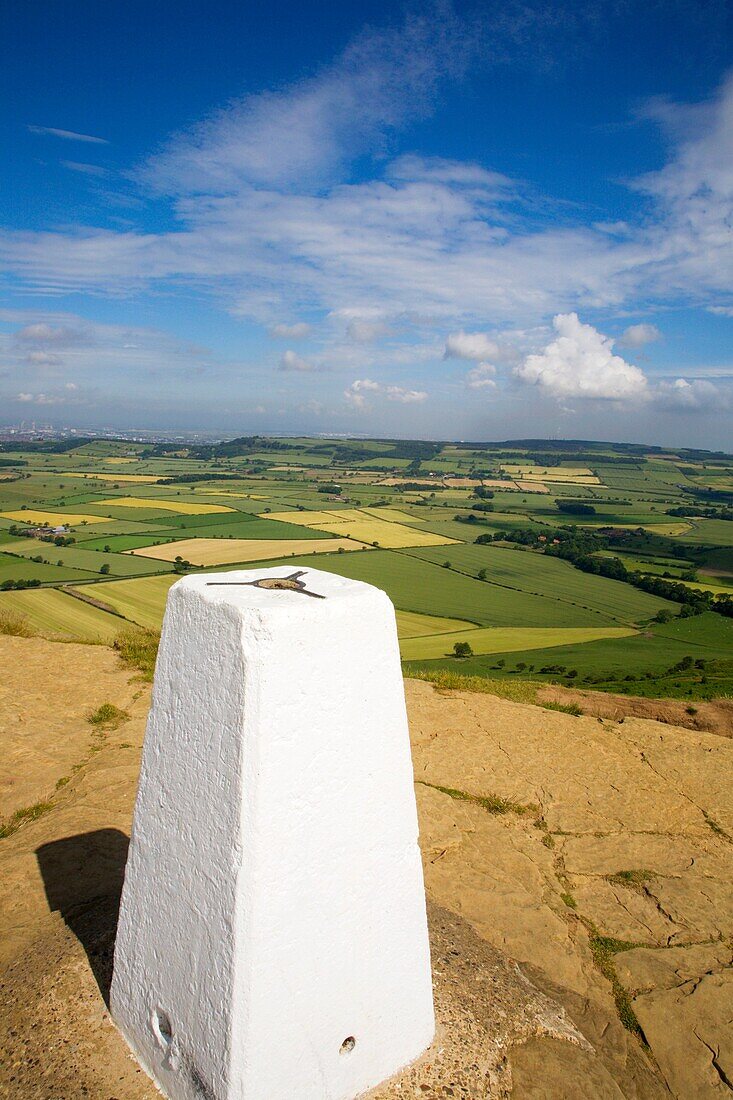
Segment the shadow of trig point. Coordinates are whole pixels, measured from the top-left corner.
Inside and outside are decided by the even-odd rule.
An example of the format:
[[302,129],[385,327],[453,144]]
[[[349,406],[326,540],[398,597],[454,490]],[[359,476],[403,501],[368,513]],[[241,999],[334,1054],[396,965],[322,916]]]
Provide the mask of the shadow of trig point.
[[315,570],[289,572],[282,568],[188,576],[169,590],[146,738],[118,928],[111,996],[112,1015],[140,1062],[170,1100],[351,1100],[405,1067],[428,1047],[434,1034],[431,973],[411,760],[394,612],[387,595],[372,586]]

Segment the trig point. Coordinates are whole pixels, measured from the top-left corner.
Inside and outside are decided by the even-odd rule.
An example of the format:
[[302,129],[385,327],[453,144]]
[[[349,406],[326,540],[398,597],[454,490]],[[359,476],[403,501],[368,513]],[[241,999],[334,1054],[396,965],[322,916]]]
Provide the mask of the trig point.
[[429,951],[409,741],[393,606],[382,590],[324,572],[294,566],[190,576],[173,585],[169,593],[146,737],[118,930],[111,996],[112,1015],[142,1065],[170,1100],[351,1100],[395,1073],[428,1048],[434,1029]]

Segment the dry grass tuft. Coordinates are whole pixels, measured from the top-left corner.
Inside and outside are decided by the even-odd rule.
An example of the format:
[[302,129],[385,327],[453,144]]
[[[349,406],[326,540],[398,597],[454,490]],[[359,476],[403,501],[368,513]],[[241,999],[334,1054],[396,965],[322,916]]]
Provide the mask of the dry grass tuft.
[[25,617],[8,611],[0,611],[0,634],[27,638],[36,636],[36,632]]
[[160,637],[160,632],[141,628],[123,632],[115,639],[114,646],[124,664],[141,672],[146,682],[152,682]]

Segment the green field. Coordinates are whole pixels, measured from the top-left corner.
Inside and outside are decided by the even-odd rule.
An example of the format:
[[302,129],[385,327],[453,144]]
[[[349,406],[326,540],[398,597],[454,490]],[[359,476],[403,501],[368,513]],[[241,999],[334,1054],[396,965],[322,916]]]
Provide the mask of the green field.
[[108,644],[128,625],[117,617],[106,613],[59,590],[49,589],[6,592],[0,593],[0,611],[24,618],[32,628],[42,635],[86,642],[104,642]]
[[95,574],[86,569],[78,569],[71,567],[61,567],[55,564],[63,556],[56,553],[57,548],[53,547],[44,554],[53,564],[38,563],[22,557],[13,556],[6,552],[0,553],[0,584],[5,581],[32,580],[38,580],[43,584],[59,584],[74,580],[93,579]]
[[450,559],[452,566],[475,577],[480,569],[487,569],[487,583],[503,586],[521,592],[535,593],[584,610],[594,610],[621,622],[636,623],[652,618],[662,607],[674,611],[674,605],[667,601],[647,594],[620,582],[593,575],[581,573],[566,562],[556,558],[541,557],[541,569],[538,553],[484,545],[463,545],[442,548],[443,554],[431,548],[410,550],[414,556],[435,562]]
[[446,633],[440,633],[405,640],[401,646],[403,659],[412,661],[438,659],[448,656],[454,659],[452,652],[455,643],[468,642],[474,654],[503,654],[523,650],[536,650],[581,645],[600,639],[629,637],[637,632],[627,628],[609,628],[605,629],[577,628],[490,627]]
[[[172,565],[163,561],[153,561],[149,559],[132,557],[118,553],[104,552],[103,548],[98,550],[88,549],[86,544],[61,547],[47,547],[46,556],[52,561],[57,563],[61,561],[70,570],[81,570],[93,575],[99,574],[101,569],[107,565],[109,574],[115,576],[130,576],[171,571]],[[24,539],[16,541],[12,547],[13,553],[27,558],[38,552],[38,546],[30,544],[31,540]]]
[[[541,648],[519,648],[501,653],[502,665],[497,667],[496,656],[478,656],[457,660],[453,657],[425,661],[419,659],[406,662],[407,671],[417,675],[421,669],[446,669],[466,674],[501,678],[512,673],[531,678],[570,683],[579,687],[589,687],[654,696],[678,696],[691,695],[705,697],[726,693],[733,674],[733,622],[709,613],[695,618],[662,625],[629,637],[589,641],[580,645],[557,646],[549,650]],[[712,663],[713,667],[689,675],[668,670],[687,657]],[[569,672],[575,671],[578,676],[569,678],[563,673],[541,671],[548,666],[563,666]],[[519,663],[526,667],[517,670]]]
[[[513,591],[467,577],[402,551],[375,550],[328,557],[328,566],[322,559],[306,556],[280,560],[280,565],[295,563],[301,567],[326,568],[333,572],[372,584],[385,590],[398,609],[467,620],[482,626],[578,626],[599,627],[616,625],[610,618],[595,611],[563,604],[551,598]],[[454,546],[441,547],[447,557]]]

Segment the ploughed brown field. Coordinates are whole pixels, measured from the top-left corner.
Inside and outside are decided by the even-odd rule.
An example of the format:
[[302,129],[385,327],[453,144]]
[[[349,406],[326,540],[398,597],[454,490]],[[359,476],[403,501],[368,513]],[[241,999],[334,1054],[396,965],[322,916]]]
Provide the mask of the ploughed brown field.
[[[420,1096],[552,1098],[717,1098],[728,1094],[733,1076],[733,795],[730,782],[733,748],[731,738],[638,717],[574,716],[480,694],[438,690],[426,682],[406,681],[429,910],[439,1034],[422,1061],[373,1094],[381,1100]],[[0,1095],[27,1100],[154,1100],[159,1094],[131,1058],[108,1017],[107,1003],[116,914],[150,689],[107,648],[2,636],[0,811],[7,824],[0,846]]]

